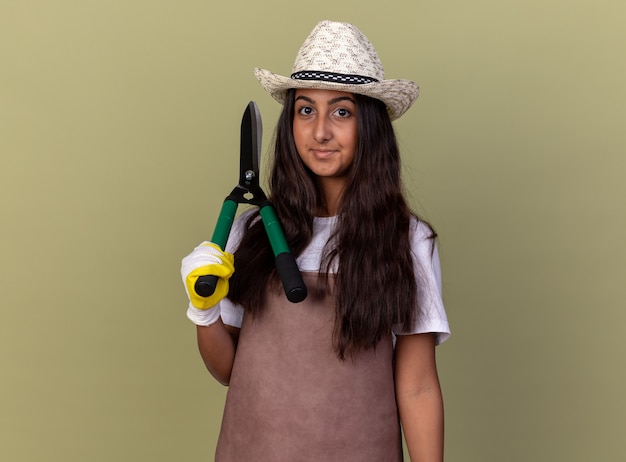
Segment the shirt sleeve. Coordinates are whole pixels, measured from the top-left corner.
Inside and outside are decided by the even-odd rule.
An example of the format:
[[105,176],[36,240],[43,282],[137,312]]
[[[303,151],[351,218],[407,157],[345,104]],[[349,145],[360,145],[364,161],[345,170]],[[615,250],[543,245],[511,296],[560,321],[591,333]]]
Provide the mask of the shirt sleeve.
[[442,283],[440,262],[436,242],[432,235],[432,229],[425,223],[414,218],[411,227],[411,242],[415,276],[417,280],[417,305],[418,311],[414,325],[411,330],[403,330],[401,325],[395,325],[394,334],[401,335],[432,333],[436,335],[436,344],[439,345],[449,338],[451,333],[442,298]]

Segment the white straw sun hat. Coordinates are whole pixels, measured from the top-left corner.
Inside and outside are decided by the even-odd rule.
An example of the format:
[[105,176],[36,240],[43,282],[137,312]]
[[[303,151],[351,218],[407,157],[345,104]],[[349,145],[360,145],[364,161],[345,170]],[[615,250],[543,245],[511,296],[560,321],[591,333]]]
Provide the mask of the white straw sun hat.
[[407,80],[385,80],[383,66],[373,45],[361,31],[352,24],[325,20],[318,23],[298,51],[292,70],[291,77],[280,76],[264,69],[255,68],[254,74],[264,88],[274,99],[283,105],[287,90],[292,88],[325,89],[357,93],[378,99],[385,103],[391,120],[395,120],[407,111],[417,98],[419,93],[419,88],[414,82]]

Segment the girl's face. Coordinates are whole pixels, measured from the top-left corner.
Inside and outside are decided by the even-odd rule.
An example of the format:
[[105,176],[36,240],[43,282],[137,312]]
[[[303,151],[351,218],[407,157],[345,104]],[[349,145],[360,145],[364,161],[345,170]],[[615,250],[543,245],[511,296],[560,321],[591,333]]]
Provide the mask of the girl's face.
[[318,89],[297,89],[295,95],[295,105],[293,125],[293,135],[298,153],[305,165],[320,179],[344,179],[354,159],[357,143],[357,125],[356,102],[352,93]]

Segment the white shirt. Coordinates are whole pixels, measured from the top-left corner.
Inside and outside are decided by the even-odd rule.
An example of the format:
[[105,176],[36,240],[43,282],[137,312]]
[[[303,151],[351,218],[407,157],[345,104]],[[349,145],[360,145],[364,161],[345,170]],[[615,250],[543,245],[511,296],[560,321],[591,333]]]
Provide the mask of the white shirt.
[[[433,250],[433,242],[430,238],[431,230],[426,224],[413,218],[411,222],[410,235],[415,274],[419,289],[417,303],[420,310],[414,325],[409,331],[402,331],[401,326],[397,325],[393,330],[394,335],[404,335],[426,333],[436,333],[437,344],[443,343],[450,335],[450,329],[442,299],[442,288],[440,262],[436,245]],[[301,272],[319,272],[322,253],[337,223],[337,217],[315,217],[313,224],[313,238],[307,247],[296,260]],[[241,327],[244,311],[242,306],[235,305],[225,298],[220,303],[222,321],[229,326]],[[246,221],[252,211],[247,211],[235,220],[226,248],[227,252],[234,253],[242,238]],[[336,259],[333,267],[329,271],[336,272]]]

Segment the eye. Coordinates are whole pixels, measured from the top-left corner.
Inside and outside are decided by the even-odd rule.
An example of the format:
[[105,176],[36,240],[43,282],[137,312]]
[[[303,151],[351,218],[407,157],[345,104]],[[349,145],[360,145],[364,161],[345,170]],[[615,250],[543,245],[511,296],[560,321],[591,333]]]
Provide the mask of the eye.
[[336,115],[341,118],[346,118],[351,116],[352,115],[350,111],[348,109],[344,108],[339,108],[334,111],[335,115]]
[[302,115],[310,115],[314,112],[312,108],[308,106],[303,106],[299,108],[297,112]]

